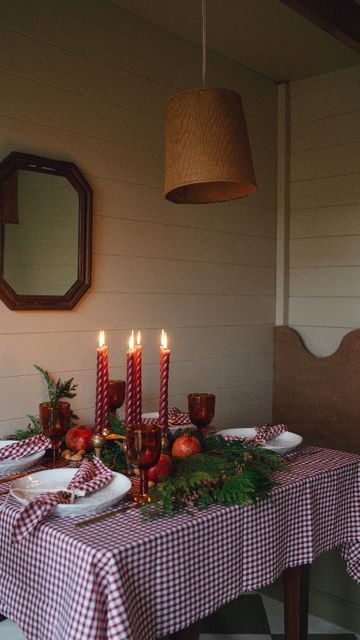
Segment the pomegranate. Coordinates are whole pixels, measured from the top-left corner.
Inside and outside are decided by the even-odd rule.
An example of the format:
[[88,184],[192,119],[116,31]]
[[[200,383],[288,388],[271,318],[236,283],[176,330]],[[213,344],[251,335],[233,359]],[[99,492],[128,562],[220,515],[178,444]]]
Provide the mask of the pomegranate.
[[190,435],[183,435],[176,438],[176,439],[172,447],[171,455],[178,457],[187,457],[191,455],[201,453],[201,446],[199,441],[197,437]]
[[77,451],[86,450],[90,448],[91,440],[93,435],[93,431],[89,427],[83,426],[76,426],[68,430],[65,436],[65,443],[67,448],[73,451]]
[[171,457],[163,452],[160,456],[159,460],[156,465],[150,468],[146,472],[147,478],[148,480],[156,483],[163,477],[169,476],[171,473]]

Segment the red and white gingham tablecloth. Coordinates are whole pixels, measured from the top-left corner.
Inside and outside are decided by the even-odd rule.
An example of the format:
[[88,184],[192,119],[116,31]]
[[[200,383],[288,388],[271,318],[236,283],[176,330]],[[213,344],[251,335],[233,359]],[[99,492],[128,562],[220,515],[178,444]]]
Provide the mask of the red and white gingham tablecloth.
[[[82,528],[74,528],[75,517],[53,517],[45,521],[21,545],[13,546],[10,539],[11,525],[19,510],[18,504],[10,495],[0,515],[0,612],[19,624],[29,640],[152,640],[186,627],[242,593],[259,588],[274,581],[286,568],[308,563],[327,550],[338,547],[345,560],[348,573],[360,583],[360,455],[321,449],[306,453],[293,461],[287,470],[277,474],[278,485],[272,492],[272,501],[262,501],[259,506],[227,507],[213,506],[194,516],[182,515],[144,523],[138,510],[131,510],[99,523]],[[5,500],[8,485],[0,485],[0,499]]]

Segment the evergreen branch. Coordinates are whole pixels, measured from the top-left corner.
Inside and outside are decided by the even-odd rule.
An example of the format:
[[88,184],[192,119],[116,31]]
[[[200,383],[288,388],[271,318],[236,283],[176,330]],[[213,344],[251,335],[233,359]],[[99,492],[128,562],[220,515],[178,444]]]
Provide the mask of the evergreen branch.
[[178,513],[196,508],[201,509],[215,503],[226,505],[243,505],[256,503],[259,498],[268,499],[271,488],[275,485],[272,475],[274,471],[283,469],[285,465],[281,457],[271,451],[257,447],[252,447],[243,442],[227,441],[220,436],[210,436],[206,438],[199,437],[202,443],[203,453],[183,458],[173,458],[173,469],[174,475],[165,479],[150,491],[152,502],[142,506],[142,513],[145,518],[150,518]]
[[23,440],[33,436],[41,433],[41,431],[38,418],[35,416],[30,415],[26,416],[31,420],[26,429],[18,429],[12,434],[6,437],[6,439],[13,440]]
[[73,377],[69,379],[64,382],[62,382],[60,378],[56,381],[50,377],[48,371],[39,366],[34,364],[34,366],[39,372],[42,376],[47,386],[48,397],[50,402],[56,403],[63,398],[73,398],[77,395],[76,392],[78,385],[73,383],[74,378]]

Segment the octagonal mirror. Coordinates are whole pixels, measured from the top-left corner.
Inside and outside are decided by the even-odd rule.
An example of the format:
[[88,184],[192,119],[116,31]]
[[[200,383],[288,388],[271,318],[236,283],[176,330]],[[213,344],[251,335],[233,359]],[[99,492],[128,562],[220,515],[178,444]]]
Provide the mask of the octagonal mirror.
[[72,309],[91,284],[92,190],[75,164],[17,152],[13,152],[0,163],[0,193],[1,235],[0,250],[1,254],[0,297],[10,309]]

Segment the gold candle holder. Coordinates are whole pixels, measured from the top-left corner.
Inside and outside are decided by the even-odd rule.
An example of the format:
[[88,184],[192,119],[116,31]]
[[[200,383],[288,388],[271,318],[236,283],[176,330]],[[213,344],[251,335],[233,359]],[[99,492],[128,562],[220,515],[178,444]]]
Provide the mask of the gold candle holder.
[[94,450],[95,456],[101,459],[102,452],[105,442],[105,437],[101,434],[94,434],[92,438],[91,443]]

